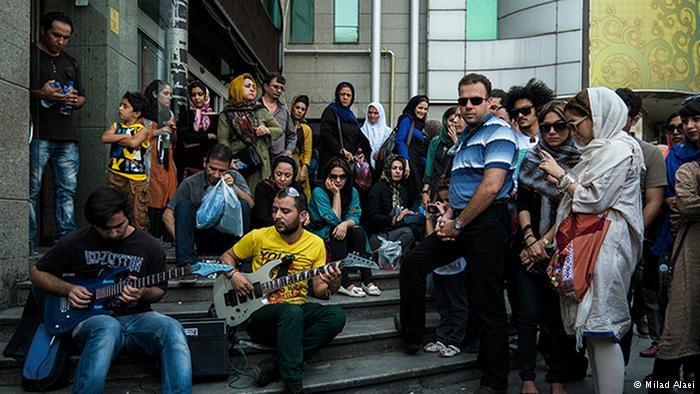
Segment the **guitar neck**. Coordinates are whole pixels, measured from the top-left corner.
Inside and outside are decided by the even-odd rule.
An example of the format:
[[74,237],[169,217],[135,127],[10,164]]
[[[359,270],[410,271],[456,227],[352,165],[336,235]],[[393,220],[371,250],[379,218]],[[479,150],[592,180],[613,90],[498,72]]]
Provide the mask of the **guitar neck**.
[[95,299],[98,300],[107,298],[119,295],[127,284],[136,288],[148,287],[158,283],[160,283],[190,274],[192,270],[190,265],[175,268],[171,270],[154,274],[139,278],[134,281],[123,281],[99,288],[95,290]]
[[342,261],[335,261],[327,264],[323,266],[277,278],[261,284],[261,288],[264,293],[268,293],[276,291],[286,286],[307,280],[319,275],[326,267],[331,266],[335,268],[340,268],[344,265]]

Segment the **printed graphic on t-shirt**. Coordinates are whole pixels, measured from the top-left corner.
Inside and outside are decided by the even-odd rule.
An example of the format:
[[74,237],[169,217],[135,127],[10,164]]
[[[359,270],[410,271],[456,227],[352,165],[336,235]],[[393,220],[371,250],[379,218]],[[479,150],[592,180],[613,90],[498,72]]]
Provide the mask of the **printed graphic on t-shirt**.
[[[264,265],[271,261],[280,260],[288,256],[294,256],[294,261],[289,265],[288,274],[289,275],[304,271],[312,268],[314,261],[306,255],[290,253],[284,250],[278,250],[274,249],[262,248],[260,252],[260,266]],[[286,286],[279,290],[268,295],[268,301],[272,304],[283,302],[297,303],[294,301],[305,301],[308,297],[308,286],[306,281],[302,281],[291,285]],[[272,270],[273,277],[275,277],[281,266]]]
[[[128,148],[115,143],[111,144],[110,153],[110,162],[109,167],[110,171],[117,174],[136,181],[141,181],[146,180],[146,176],[145,157],[150,143],[148,139],[135,149]],[[115,122],[115,134],[133,136],[140,132],[147,132],[142,124],[135,124],[128,126]]]
[[84,253],[85,263],[88,265],[106,265],[111,268],[120,267],[125,267],[132,272],[140,272],[144,259],[142,256],[137,256],[107,251],[93,251],[85,250]]

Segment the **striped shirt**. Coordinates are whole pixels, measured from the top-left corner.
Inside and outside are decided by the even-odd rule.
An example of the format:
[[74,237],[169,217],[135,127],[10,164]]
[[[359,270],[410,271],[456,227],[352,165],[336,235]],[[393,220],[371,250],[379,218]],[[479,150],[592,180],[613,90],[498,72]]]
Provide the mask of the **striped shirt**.
[[482,181],[485,169],[498,168],[509,171],[496,198],[501,199],[507,198],[509,193],[513,186],[513,173],[517,164],[518,141],[514,131],[506,122],[499,118],[489,114],[482,123],[473,130],[465,129],[458,141],[458,149],[454,159],[451,171],[450,191],[450,205],[455,209],[464,209]]

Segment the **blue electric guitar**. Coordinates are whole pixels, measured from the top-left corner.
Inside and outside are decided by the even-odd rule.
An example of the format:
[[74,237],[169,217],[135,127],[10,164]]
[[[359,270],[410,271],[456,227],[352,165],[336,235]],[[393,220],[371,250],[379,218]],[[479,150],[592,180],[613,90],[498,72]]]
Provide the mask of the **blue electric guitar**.
[[47,294],[45,299],[44,316],[44,324],[48,333],[52,335],[59,335],[70,332],[78,324],[91,316],[103,314],[113,314],[113,308],[119,305],[119,296],[123,288],[127,285],[138,288],[151,286],[172,279],[188,275],[208,276],[218,272],[226,272],[232,269],[231,265],[205,262],[202,262],[180,267],[167,271],[143,277],[133,281],[126,280],[129,274],[128,268],[120,267],[103,271],[96,279],[62,278],[67,282],[83,286],[93,294],[93,302],[86,308],[72,308],[66,297]]

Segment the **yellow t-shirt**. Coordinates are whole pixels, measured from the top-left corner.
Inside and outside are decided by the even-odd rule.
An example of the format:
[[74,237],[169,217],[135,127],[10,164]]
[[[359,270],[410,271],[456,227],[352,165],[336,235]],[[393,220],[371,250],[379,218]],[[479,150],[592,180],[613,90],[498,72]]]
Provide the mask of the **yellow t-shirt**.
[[[147,178],[145,161],[150,142],[148,138],[137,148],[133,149],[122,146],[115,143],[111,144],[109,170],[114,173],[135,181],[145,181]],[[127,134],[125,135],[133,136],[141,132],[147,132],[143,124],[137,123],[127,126],[119,122],[115,122],[115,134],[120,135]]]
[[[252,258],[252,268],[254,272],[267,262],[275,260],[280,260],[286,256],[293,255],[295,260],[289,266],[288,275],[326,265],[326,253],[325,246],[321,238],[305,230],[299,240],[290,245],[280,236],[275,227],[271,226],[264,228],[253,230],[236,243],[232,249],[233,253],[240,259]],[[308,286],[306,280],[285,287],[268,295],[268,299],[271,304],[284,302],[294,304],[305,304],[308,297]],[[276,274],[279,268],[275,268],[271,273]]]

